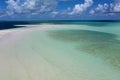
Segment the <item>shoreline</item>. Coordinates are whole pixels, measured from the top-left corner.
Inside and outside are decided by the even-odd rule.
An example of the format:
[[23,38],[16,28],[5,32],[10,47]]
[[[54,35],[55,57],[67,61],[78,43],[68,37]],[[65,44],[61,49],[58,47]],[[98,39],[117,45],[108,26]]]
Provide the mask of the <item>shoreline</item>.
[[[75,51],[74,47],[70,44],[65,42],[58,42],[60,41],[53,40],[47,35],[46,31],[52,30],[52,31],[61,29],[66,30],[77,28],[78,27],[74,27],[62,26],[61,28],[61,25],[57,26],[58,25],[37,25],[35,28],[35,25],[32,25],[32,26],[24,28],[8,30],[2,31],[3,41],[1,42],[0,43],[2,43],[2,45],[0,45],[0,72],[0,79],[3,80],[23,79],[28,80],[75,80],[103,80],[101,79],[110,80],[119,80],[119,71],[117,71],[112,68],[99,59],[89,54],[81,52]],[[87,27],[79,28],[81,29],[85,29],[89,27]],[[11,35],[9,36],[3,36],[9,34]],[[93,29],[89,29],[87,30],[91,30]]]

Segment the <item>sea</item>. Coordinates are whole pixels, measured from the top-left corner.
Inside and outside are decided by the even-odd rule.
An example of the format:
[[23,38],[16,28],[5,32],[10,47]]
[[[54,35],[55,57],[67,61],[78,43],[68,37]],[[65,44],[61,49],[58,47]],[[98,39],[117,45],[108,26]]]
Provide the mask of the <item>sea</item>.
[[[120,22],[118,21],[1,21],[0,24],[0,31],[6,30],[25,29],[38,29],[37,31],[30,34],[29,34],[24,38],[18,39],[15,45],[10,44],[14,47],[8,46],[8,49],[5,43],[5,47],[0,47],[1,52],[0,55],[7,55],[8,53],[14,55],[9,57],[14,58],[13,63],[15,59],[16,61],[16,57],[12,57],[17,54],[17,58],[18,62],[24,67],[24,69],[20,68],[21,70],[22,71],[17,70],[19,69],[17,64],[12,63],[15,69],[12,73],[12,77],[9,75],[4,74],[0,79],[3,80],[7,80],[9,77],[9,80],[15,79],[24,80],[39,80],[37,79],[46,80],[120,80]],[[5,68],[6,73],[10,74],[12,70],[9,66]],[[40,28],[44,29],[44,25],[46,29],[48,25],[50,29],[45,30],[39,30],[39,29]],[[7,62],[10,59],[6,59],[6,64]],[[25,77],[26,74],[29,78]],[[46,64],[42,62],[47,62]],[[0,72],[1,75],[3,73],[1,72]],[[1,64],[3,65],[5,66],[5,64]],[[10,50],[7,52],[5,51]],[[7,77],[8,75],[8,78],[4,78]],[[8,71],[6,71],[7,68]],[[20,25],[22,26],[17,26]]]

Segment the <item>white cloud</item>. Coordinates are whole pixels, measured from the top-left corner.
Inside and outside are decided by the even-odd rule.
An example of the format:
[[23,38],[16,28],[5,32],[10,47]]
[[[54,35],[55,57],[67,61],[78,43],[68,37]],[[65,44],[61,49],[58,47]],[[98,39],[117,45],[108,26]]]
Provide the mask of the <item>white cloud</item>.
[[36,4],[37,1],[35,0],[27,0],[20,6],[25,9],[30,9],[30,10],[35,8]]
[[61,1],[71,1],[69,0],[58,0]]
[[[8,0],[7,3],[8,4],[7,9],[12,10],[10,11],[14,11],[20,13],[22,11],[20,6],[18,4],[19,0],[16,1],[16,2],[13,0]],[[14,12],[10,12],[11,14]],[[8,12],[8,13],[9,13],[9,12]]]
[[32,13],[36,13],[37,14],[51,11],[55,8],[57,3],[56,0],[8,0],[6,1],[7,5],[7,12],[10,16],[11,15],[15,13],[19,14]]
[[56,11],[50,12],[54,15],[57,15],[59,13]]
[[[11,16],[15,14],[18,15],[25,15],[23,14],[31,16],[32,15],[36,15],[46,13],[49,15],[49,14],[51,15],[52,14],[53,16],[62,15],[66,16],[77,15],[83,14],[84,12],[89,11],[88,8],[91,9],[94,2],[93,1],[95,0],[84,0],[84,3],[79,3],[74,5],[74,7],[71,7],[70,5],[70,7],[60,11],[57,11],[56,9],[58,1],[71,1],[69,0],[8,0],[6,1],[7,5],[7,8],[5,13],[8,15],[12,15]],[[112,13],[116,12],[120,12],[120,0],[114,0],[114,2],[109,4],[106,3],[100,4],[97,5],[96,8],[94,8],[91,10],[90,11],[88,14],[90,13],[91,14],[97,14],[95,13],[99,14],[109,12],[107,13],[112,12],[110,13],[114,12]]]
[[76,14],[80,14],[85,11],[86,11],[88,7],[89,7],[93,4],[93,0],[85,0],[83,4],[76,4],[73,9],[73,11],[68,14],[72,15]]
[[116,3],[113,7],[113,11],[116,12],[120,12],[120,2],[118,3]]
[[93,14],[95,13],[95,10],[92,10],[88,13]]
[[120,13],[120,0],[113,0],[115,1],[109,4],[106,3],[102,4],[98,4],[98,6],[90,11],[89,13],[92,14],[97,14],[106,13],[108,15],[112,15],[110,14],[115,15],[116,13]]
[[110,12],[113,13],[120,13],[120,0],[114,0],[114,2],[110,4]]
[[90,14],[94,14],[99,13],[97,14],[102,13],[104,13],[108,11],[109,7],[110,6],[106,3],[102,4],[98,4],[98,5],[94,10],[93,8],[90,12]]

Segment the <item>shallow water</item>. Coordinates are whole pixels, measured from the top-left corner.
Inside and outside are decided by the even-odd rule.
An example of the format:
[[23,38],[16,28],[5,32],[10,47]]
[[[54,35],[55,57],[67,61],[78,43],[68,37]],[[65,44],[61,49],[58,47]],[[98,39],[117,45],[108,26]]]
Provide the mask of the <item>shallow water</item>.
[[76,29],[78,30],[64,30],[52,31],[48,32],[49,36],[53,38],[54,39],[68,43],[74,42],[76,45],[74,46],[76,50],[79,50],[81,52],[82,51],[102,59],[103,60],[107,62],[113,66],[120,69],[120,57],[119,59],[120,55],[120,40],[117,40],[117,36],[114,34],[102,32],[94,31],[84,30],[80,30]]
[[[20,30],[21,32],[17,34],[13,33],[10,34],[16,34],[14,35],[8,36],[11,38],[3,41],[0,46],[0,77],[1,80],[20,80],[18,79],[25,80],[120,80],[120,58],[119,60],[120,54],[120,39],[119,41],[120,33],[120,29],[118,25],[115,27],[112,26],[108,27],[109,26],[101,27],[97,27],[89,25],[48,25],[50,26],[46,25],[40,25],[36,27],[25,28],[23,32]],[[42,27],[43,26],[45,29],[41,29]],[[51,30],[49,26],[53,27],[52,28]],[[48,26],[49,28],[49,29],[46,29]],[[54,27],[54,26],[57,28],[53,28]],[[17,37],[20,36],[22,37]]]

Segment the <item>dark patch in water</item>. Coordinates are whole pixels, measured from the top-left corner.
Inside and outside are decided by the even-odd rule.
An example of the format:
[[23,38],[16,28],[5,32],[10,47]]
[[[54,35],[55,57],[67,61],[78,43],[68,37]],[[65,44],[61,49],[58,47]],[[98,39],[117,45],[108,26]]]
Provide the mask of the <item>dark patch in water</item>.
[[18,25],[23,25],[30,24],[28,25],[33,24],[39,24],[40,22],[35,21],[37,22],[31,21],[0,21],[0,30],[10,29],[17,28],[21,28],[26,26],[15,26]]
[[116,35],[108,33],[102,32],[93,31],[85,30],[59,30],[57,31],[51,31],[49,32],[49,36],[51,36],[51,37],[59,40],[68,41],[74,41],[72,42],[76,41],[91,42],[110,42],[116,40]]
[[119,68],[120,70],[120,41],[116,39],[118,37],[115,35],[110,33],[100,32],[95,31],[83,30],[60,30],[56,31],[49,31],[48,33],[51,38],[62,41],[69,42],[73,42],[77,43],[76,49],[82,51],[89,53],[92,55],[93,55],[102,59],[112,65],[116,68]]
[[13,21],[9,22],[10,21],[6,22],[8,21],[4,22],[5,21],[1,22],[0,23],[0,30],[9,29],[16,28],[20,28],[24,26],[14,26],[17,25],[28,24],[25,22],[11,22]]

